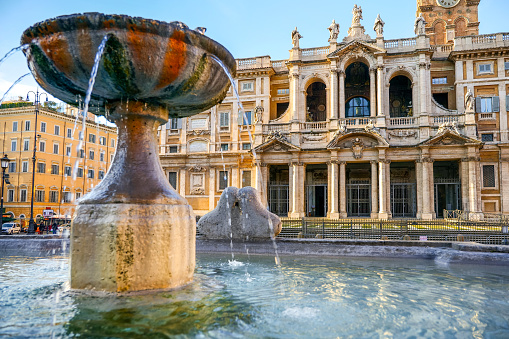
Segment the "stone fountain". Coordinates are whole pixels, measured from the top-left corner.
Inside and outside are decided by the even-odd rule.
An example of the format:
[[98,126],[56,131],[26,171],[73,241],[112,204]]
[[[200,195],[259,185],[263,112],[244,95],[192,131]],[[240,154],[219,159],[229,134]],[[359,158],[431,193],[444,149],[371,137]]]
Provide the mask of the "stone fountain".
[[80,200],[74,216],[71,234],[71,287],[77,289],[93,289],[118,292],[174,288],[187,284],[192,280],[195,264],[195,217],[191,207],[170,185],[160,165],[156,137],[158,127],[172,117],[186,117],[203,111],[220,102],[225,96],[230,83],[221,66],[208,56],[215,56],[234,74],[235,61],[232,55],[220,44],[180,22],[164,22],[120,15],[106,15],[98,13],[86,13],[59,17],[36,24],[24,31],[21,42],[29,46],[24,51],[30,68],[39,85],[54,96],[73,105],[78,94],[85,98],[96,51],[104,37],[108,37],[91,96],[90,104],[100,108],[98,113],[118,125],[118,139],[117,150],[109,171],[101,183]]

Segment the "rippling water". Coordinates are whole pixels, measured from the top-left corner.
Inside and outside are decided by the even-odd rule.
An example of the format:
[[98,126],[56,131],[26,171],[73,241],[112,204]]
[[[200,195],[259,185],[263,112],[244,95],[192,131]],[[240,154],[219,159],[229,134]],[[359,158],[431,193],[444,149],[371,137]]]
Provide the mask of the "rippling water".
[[237,256],[234,264],[227,255],[198,255],[195,282],[178,291],[123,297],[111,296],[91,296],[71,291],[68,287],[69,260],[64,256],[35,257],[13,256],[0,256],[0,337],[147,337],[206,337],[343,338],[436,338],[509,337],[509,271],[506,266],[479,266],[437,263],[431,260],[409,259],[376,259],[282,256],[280,267],[276,266],[273,257],[249,256]]

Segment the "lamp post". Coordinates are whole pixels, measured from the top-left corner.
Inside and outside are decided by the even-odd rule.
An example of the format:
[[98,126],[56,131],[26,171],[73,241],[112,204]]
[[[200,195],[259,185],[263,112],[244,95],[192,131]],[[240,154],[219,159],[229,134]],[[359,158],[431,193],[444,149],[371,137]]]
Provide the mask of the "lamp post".
[[3,212],[4,192],[5,173],[5,169],[9,166],[9,162],[12,161],[7,157],[6,153],[2,159],[1,157],[1,162],[0,160],[2,171],[2,179],[1,190],[0,209],[1,213],[0,226],[0,230],[3,225],[3,218],[4,212]]
[[38,135],[37,134],[37,119],[39,111],[40,97],[45,94],[47,103],[48,99],[48,95],[45,93],[39,93],[37,88],[36,92],[30,91],[27,94],[27,102],[29,99],[29,94],[32,93],[35,95],[35,99],[34,103],[35,107],[35,115],[34,138],[34,142],[32,162],[32,190],[31,195],[30,216],[28,234],[35,234],[35,228],[33,214],[34,197],[35,187],[35,169],[36,161],[37,139]]

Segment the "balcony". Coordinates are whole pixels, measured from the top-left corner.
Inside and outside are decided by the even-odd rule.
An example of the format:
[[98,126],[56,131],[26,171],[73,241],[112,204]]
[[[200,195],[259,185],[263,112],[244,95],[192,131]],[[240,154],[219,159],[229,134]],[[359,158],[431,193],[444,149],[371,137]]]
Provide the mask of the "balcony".
[[509,47],[509,33],[498,33],[494,34],[490,34],[474,36],[457,37],[454,41],[454,51],[460,51],[492,48]]
[[329,53],[329,48],[330,47],[326,46],[324,47],[301,49],[302,60],[304,60],[325,59],[326,57]]
[[368,117],[360,117],[358,118],[352,118],[340,119],[339,121],[340,125],[344,125],[348,128],[363,128],[370,123],[374,125],[376,122],[376,118]]
[[417,39],[415,38],[408,38],[404,39],[384,40],[384,46],[388,53],[398,53],[412,51],[416,49],[417,43]]
[[267,68],[272,67],[271,65],[271,61],[269,56],[264,56],[262,57],[246,58],[240,59],[236,59],[237,66],[237,70],[245,70],[261,68]]
[[319,121],[321,122],[304,122],[299,123],[299,127],[301,131],[310,131],[323,130],[327,130],[328,126],[328,122],[324,121]]
[[388,124],[387,124],[389,128],[399,128],[412,127],[416,127],[417,123],[417,119],[414,117],[398,117],[394,118],[388,118],[387,120]]

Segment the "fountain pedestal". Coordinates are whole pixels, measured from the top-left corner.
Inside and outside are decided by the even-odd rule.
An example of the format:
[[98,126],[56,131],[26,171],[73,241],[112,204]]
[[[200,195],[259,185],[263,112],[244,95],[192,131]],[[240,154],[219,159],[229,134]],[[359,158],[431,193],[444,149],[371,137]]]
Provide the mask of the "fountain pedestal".
[[118,151],[106,178],[91,192],[84,196],[75,212],[71,237],[71,287],[78,289],[95,289],[117,292],[173,288],[187,284],[192,280],[195,263],[195,216],[187,201],[177,194],[170,185],[160,166],[156,140],[157,128],[168,112],[159,106],[154,107],[143,103],[133,102],[109,105],[110,117],[118,127]]

